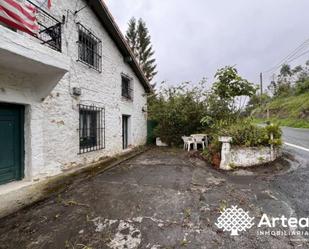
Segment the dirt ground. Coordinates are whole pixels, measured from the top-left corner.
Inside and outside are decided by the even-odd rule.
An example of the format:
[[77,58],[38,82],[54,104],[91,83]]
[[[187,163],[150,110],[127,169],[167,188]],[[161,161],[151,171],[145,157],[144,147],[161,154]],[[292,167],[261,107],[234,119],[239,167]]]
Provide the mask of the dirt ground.
[[190,248],[194,249],[235,248],[309,248],[306,240],[299,236],[282,236],[258,235],[256,226],[235,236],[231,236],[229,232],[218,229],[215,225],[222,209],[235,205],[249,212],[251,217],[261,217],[262,213],[267,213],[274,216],[280,214],[292,215],[294,211],[291,203],[273,185],[272,183],[290,173],[293,168],[287,161],[281,160],[270,166],[248,170],[240,170],[232,172],[224,172],[213,169],[203,161],[189,156],[185,151],[174,149],[160,149],[154,148],[108,171],[94,176],[82,177],[69,186],[63,191],[43,201],[0,220],[0,249],[102,249],[109,248],[116,249],[129,248],[155,249]]

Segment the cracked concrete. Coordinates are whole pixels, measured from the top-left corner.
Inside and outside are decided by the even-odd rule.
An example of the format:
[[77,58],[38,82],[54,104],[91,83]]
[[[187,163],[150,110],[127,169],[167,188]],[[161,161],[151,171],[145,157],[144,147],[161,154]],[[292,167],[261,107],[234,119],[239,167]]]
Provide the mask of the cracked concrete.
[[279,237],[271,236],[256,236],[256,227],[241,233],[241,236],[230,236],[228,232],[223,232],[214,225],[222,207],[236,205],[250,212],[251,216],[258,218],[264,212],[272,215],[283,214],[295,214],[294,206],[290,200],[276,188],[272,184],[289,172],[289,166],[283,162],[279,162],[267,168],[259,168],[234,172],[224,172],[215,170],[196,158],[190,158],[188,154],[181,150],[164,148],[160,150],[156,148],[123,163],[119,166],[101,174],[81,179],[68,186],[65,191],[12,215],[0,220],[0,248],[28,249],[65,249],[103,249],[142,248],[157,249],[186,248],[198,249],[215,248],[309,248],[303,238],[283,236]]

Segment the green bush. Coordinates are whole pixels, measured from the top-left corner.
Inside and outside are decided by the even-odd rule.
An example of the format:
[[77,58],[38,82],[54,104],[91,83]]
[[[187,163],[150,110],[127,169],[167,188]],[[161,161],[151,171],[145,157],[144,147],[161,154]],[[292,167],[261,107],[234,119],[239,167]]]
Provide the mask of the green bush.
[[[202,80],[199,85],[193,86],[188,83],[184,83],[177,87],[164,87],[159,90],[156,95],[149,96],[148,101],[148,109],[149,119],[156,121],[158,124],[154,131],[155,136],[160,137],[162,141],[170,145],[177,145],[182,143],[181,136],[186,135],[190,135],[194,133],[199,133],[205,130],[212,131],[218,122],[227,123],[233,122],[239,118],[242,110],[241,105],[239,105],[237,99],[246,96],[250,97],[256,93],[256,87],[251,83],[239,76],[236,68],[230,66],[219,69],[215,75],[215,81],[210,90],[206,85],[206,81]],[[218,148],[217,144],[213,148]]]
[[161,138],[162,141],[170,145],[178,145],[182,144],[181,136],[185,135],[188,136],[194,133],[202,132],[202,127],[200,121],[205,115],[206,107],[206,102],[204,101],[206,93],[204,88],[204,84],[202,81],[201,84],[195,87],[191,87],[185,83],[177,87],[165,87],[158,92],[156,96],[150,96],[148,100],[149,106],[148,111],[150,119],[155,120],[158,124],[154,131],[154,135]]
[[[235,121],[221,120],[216,122],[212,127],[210,134],[211,134],[210,141],[210,146],[203,151],[202,155],[206,160],[210,162],[214,165],[219,166],[220,162],[217,159],[218,155],[220,156],[221,147],[221,143],[219,140],[219,136],[228,136],[232,137],[232,145],[237,146],[245,147],[249,147],[270,146],[270,145],[279,146],[282,144],[281,137],[282,133],[280,127],[277,125],[271,124],[264,127],[253,124],[251,119],[241,119],[243,120]],[[273,135],[271,138],[271,133]]]
[[[274,145],[281,145],[281,137],[282,133],[280,127],[277,125],[271,124],[264,127],[258,126],[252,123],[252,119],[246,119],[238,121],[232,124],[220,123],[218,127],[216,127],[216,135],[213,140],[217,140],[219,136],[231,136],[233,140],[232,141],[233,145],[249,147],[265,146]],[[271,138],[271,134],[273,134],[273,139]]]
[[304,80],[297,81],[295,87],[296,95],[299,95],[304,93],[308,93],[309,91],[309,78],[308,78]]

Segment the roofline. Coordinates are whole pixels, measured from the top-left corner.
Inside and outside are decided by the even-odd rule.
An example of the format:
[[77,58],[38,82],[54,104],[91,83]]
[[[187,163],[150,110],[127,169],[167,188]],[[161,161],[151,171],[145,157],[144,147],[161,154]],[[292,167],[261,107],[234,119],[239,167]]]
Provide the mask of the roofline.
[[128,63],[136,75],[141,82],[147,93],[149,93],[153,91],[150,84],[138,63],[132,51],[126,41],[123,35],[113,17],[107,6],[104,2],[104,0],[87,0],[91,9],[92,9],[114,41],[124,58],[124,60],[128,58],[130,59],[126,61]]

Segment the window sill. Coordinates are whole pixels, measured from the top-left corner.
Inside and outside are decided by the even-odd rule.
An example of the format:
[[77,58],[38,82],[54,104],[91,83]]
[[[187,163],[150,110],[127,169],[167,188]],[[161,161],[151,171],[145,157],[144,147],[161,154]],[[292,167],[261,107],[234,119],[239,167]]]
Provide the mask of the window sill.
[[93,65],[89,64],[86,62],[82,60],[78,59],[77,62],[79,62],[90,69],[91,69],[99,73],[102,73],[102,69],[94,67]]
[[124,96],[121,96],[122,101],[131,102],[133,102],[133,98],[129,98]]

